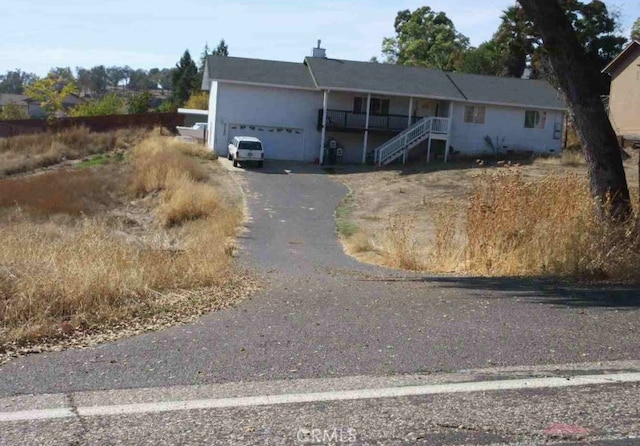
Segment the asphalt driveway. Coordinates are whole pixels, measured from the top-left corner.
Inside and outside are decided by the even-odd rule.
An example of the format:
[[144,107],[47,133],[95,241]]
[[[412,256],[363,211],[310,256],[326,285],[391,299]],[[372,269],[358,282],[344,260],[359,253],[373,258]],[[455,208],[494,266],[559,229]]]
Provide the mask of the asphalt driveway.
[[348,190],[314,166],[291,163],[266,163],[264,169],[233,169],[233,174],[245,189],[251,218],[242,237],[239,261],[263,281],[263,289],[234,308],[209,314],[193,324],[151,333],[92,348],[36,355],[15,360],[0,368],[0,396],[80,390],[111,389],[332,376],[373,375],[459,370],[489,366],[530,365],[640,358],[640,301],[637,290],[611,288],[597,290],[538,280],[431,277],[400,273],[360,264],[344,254],[335,234],[333,211]]

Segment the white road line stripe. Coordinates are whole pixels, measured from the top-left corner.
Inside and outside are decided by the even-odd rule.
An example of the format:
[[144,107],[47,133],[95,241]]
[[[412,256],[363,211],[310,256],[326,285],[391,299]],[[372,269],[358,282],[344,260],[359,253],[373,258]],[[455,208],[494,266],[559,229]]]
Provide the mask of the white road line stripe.
[[74,417],[75,415],[70,408],[52,408],[54,409],[36,410],[32,410],[0,413],[0,422],[23,421],[50,419]]
[[577,386],[640,382],[640,373],[620,373],[604,375],[588,375],[568,377],[553,377],[486,381],[383,388],[270,395],[177,401],[161,401],[149,403],[137,403],[117,405],[78,407],[75,414],[70,408],[62,408],[8,412],[0,413],[0,422],[61,418],[77,416],[86,417],[155,413],[175,411],[246,407],[289,404],[402,397],[428,395],[492,391],[572,387]]

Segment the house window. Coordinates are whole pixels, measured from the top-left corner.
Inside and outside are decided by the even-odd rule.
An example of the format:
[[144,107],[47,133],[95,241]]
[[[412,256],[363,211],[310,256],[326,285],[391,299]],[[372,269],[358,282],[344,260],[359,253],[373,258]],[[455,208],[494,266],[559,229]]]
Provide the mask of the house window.
[[[390,100],[388,99],[376,98],[372,97],[370,105],[370,113],[376,115],[388,115],[390,107]],[[354,102],[353,113],[366,113],[367,97],[354,97]]]
[[465,106],[464,115],[464,123],[482,124],[486,123],[485,122],[485,116],[486,110],[485,106]]
[[553,139],[561,140],[562,134],[563,123],[559,121],[556,121],[554,125],[554,130]]
[[365,109],[366,99],[362,97],[354,97],[354,101],[353,110],[354,113],[364,113]]
[[535,110],[525,110],[525,116],[524,127],[526,128],[539,129],[543,129],[545,125],[546,117],[546,112],[542,112]]
[[389,99],[372,98],[371,100],[370,113],[374,114],[385,115],[389,115],[390,101]]

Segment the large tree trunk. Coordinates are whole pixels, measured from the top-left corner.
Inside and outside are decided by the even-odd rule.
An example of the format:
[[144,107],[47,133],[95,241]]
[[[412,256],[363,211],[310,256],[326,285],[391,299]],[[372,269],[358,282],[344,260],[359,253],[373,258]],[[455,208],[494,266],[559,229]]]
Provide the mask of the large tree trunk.
[[565,97],[583,147],[587,163],[592,194],[598,200],[600,213],[604,218],[606,202],[610,205],[611,217],[617,220],[623,220],[629,217],[631,210],[629,194],[619,146],[616,135],[611,125],[598,92],[598,77],[600,73],[588,63],[585,53],[561,7],[558,0],[518,0],[525,12],[533,22],[543,39],[543,47],[549,60],[555,78]]

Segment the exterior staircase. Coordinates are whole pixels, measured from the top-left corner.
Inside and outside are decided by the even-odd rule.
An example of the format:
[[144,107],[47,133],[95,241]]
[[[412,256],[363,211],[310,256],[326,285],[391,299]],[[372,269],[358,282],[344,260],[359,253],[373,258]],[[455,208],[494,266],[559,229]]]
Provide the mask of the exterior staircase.
[[374,153],[374,163],[379,166],[388,164],[403,155],[403,161],[406,161],[406,156],[410,149],[424,141],[432,138],[441,139],[447,139],[449,128],[449,119],[437,117],[425,117],[409,127],[376,149]]

